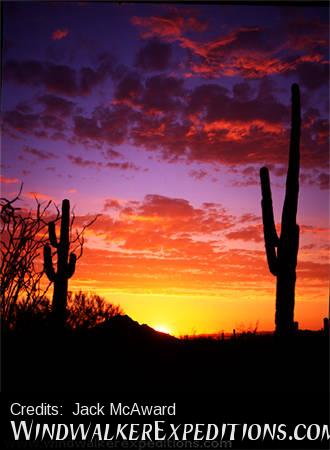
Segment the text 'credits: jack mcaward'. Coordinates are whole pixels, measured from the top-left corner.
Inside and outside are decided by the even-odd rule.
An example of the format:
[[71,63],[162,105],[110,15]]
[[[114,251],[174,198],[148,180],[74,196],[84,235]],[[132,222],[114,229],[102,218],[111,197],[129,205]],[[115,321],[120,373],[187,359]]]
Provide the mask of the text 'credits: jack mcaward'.
[[[154,405],[140,404],[136,402],[131,404],[115,403],[110,403],[106,405],[99,402],[92,404],[86,404],[75,402],[71,412],[72,416],[104,416],[108,415],[115,416],[129,416],[133,415],[142,416],[176,416],[176,402],[169,405]],[[28,405],[17,402],[13,402],[10,407],[10,413],[14,416],[57,416],[62,414],[62,405],[55,405],[44,402],[37,405]]]

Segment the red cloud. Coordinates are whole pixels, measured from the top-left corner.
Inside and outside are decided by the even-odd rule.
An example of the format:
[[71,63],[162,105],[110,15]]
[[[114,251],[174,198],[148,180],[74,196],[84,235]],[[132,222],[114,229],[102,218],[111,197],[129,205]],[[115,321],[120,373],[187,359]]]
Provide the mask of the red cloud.
[[[150,151],[159,151],[164,159],[171,161],[182,160],[206,162],[219,162],[228,166],[240,164],[244,161],[246,165],[257,164],[286,164],[289,138],[289,107],[276,98],[273,92],[273,84],[268,80],[262,80],[259,84],[258,91],[254,92],[246,83],[233,88],[233,93],[216,83],[200,85],[191,90],[185,88],[182,79],[161,75],[153,76],[144,80],[135,75],[130,74],[124,76],[115,89],[115,102],[109,107],[101,106],[95,109],[90,117],[78,116],[74,117],[75,126],[74,130],[76,139],[81,142],[105,143],[110,145],[119,144],[129,141]],[[306,168],[322,167],[328,160],[328,127],[326,119],[320,119],[318,110],[303,122],[302,139],[302,165]],[[249,184],[254,184],[254,176],[243,173],[250,176]]]
[[[134,17],[131,22],[144,30],[141,34],[142,38],[158,38],[166,42],[177,42],[179,46],[189,51],[190,55],[185,73],[186,77],[196,76],[210,78],[215,78],[221,76],[242,76],[246,78],[262,78],[269,75],[286,74],[298,69],[298,76],[301,82],[311,88],[321,83],[326,84],[329,76],[327,49],[328,43],[327,26],[318,22],[310,23],[293,22],[287,30],[278,30],[264,29],[259,26],[239,27],[213,39],[197,41],[187,37],[187,31],[204,31],[206,26],[192,17],[187,19],[178,10],[175,16],[151,17]],[[309,76],[312,71],[315,76]]]
[[69,32],[69,30],[67,29],[57,29],[59,30],[55,30],[52,34],[52,40],[61,40],[68,36]]
[[[105,144],[111,146],[129,142],[150,151],[158,151],[164,160],[173,161],[182,160],[209,163],[217,162],[232,167],[243,162],[248,166],[265,164],[269,165],[286,164],[289,138],[289,107],[281,102],[274,94],[273,84],[268,80],[262,80],[257,87],[252,89],[247,82],[235,84],[232,91],[218,84],[213,83],[203,84],[191,89],[185,87],[183,80],[172,76],[158,75],[143,79],[137,74],[125,73],[115,86],[113,102],[109,106],[99,105],[88,118],[82,114],[73,116],[73,127],[63,117],[74,108],[74,103],[53,95],[46,95],[39,98],[40,103],[45,104],[45,111],[39,115],[32,112],[23,113],[19,109],[4,112],[4,123],[7,128],[41,137],[56,132],[58,138],[64,138],[63,132],[73,131],[70,142],[98,146]],[[308,108],[303,117],[301,157],[303,169],[322,169],[328,162],[328,122],[317,109]],[[249,185],[255,184],[257,173],[244,173],[238,184]],[[323,189],[328,182],[323,174],[317,183]]]
[[180,38],[184,32],[201,32],[206,30],[207,24],[192,16],[188,17],[184,17],[177,11],[163,16],[141,17],[134,16],[131,20],[132,24],[147,29],[142,34],[142,38],[157,37],[165,38],[168,40],[174,40]]

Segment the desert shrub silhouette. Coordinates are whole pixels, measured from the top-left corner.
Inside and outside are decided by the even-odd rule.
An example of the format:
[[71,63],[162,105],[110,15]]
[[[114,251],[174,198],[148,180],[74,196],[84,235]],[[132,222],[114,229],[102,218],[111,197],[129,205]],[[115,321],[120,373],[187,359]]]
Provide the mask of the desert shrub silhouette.
[[[68,292],[66,308],[66,329],[80,331],[90,329],[119,315],[123,315],[123,310],[117,305],[110,303],[102,297],[94,293],[88,293],[80,291],[75,293]],[[32,305],[21,299],[16,303],[13,313],[12,329],[19,332],[26,331],[46,331],[49,326],[52,322],[52,304],[49,298],[45,297],[39,301],[37,305]]]
[[85,293],[81,291],[76,293],[68,292],[67,305],[66,323],[69,328],[74,329],[89,329],[95,327],[95,326],[107,321],[112,318],[123,314],[123,311],[120,306],[108,302],[102,297],[93,293]]
[[262,212],[265,246],[269,270],[277,278],[276,287],[276,308],[275,319],[276,333],[281,334],[286,334],[294,331],[294,314],[296,271],[297,259],[299,244],[299,227],[296,222],[299,188],[300,146],[300,127],[301,123],[300,112],[300,93],[298,84],[292,84],[292,110],[290,143],[288,168],[286,182],[285,198],[282,213],[281,232],[278,238],[275,225],[268,167],[261,167],[260,173],[262,196]]
[[3,197],[0,200],[0,299],[1,324],[2,328],[10,328],[14,322],[18,307],[24,307],[32,311],[44,298],[50,285],[42,282],[43,272],[39,270],[40,254],[47,240],[47,219],[50,215],[57,221],[58,214],[52,214],[52,201],[40,203],[36,197],[36,209],[27,210],[21,202],[22,184],[17,195],[10,199]]

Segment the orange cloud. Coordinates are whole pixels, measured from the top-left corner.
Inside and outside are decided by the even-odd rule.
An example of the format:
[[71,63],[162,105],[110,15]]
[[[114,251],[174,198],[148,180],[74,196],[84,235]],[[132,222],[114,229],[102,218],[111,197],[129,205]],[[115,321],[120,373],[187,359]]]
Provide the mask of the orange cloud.
[[300,226],[301,233],[309,233],[322,236],[322,235],[326,237],[327,236],[329,232],[329,228],[315,226],[309,225],[304,225]]
[[69,30],[67,29],[56,29],[52,34],[52,40],[61,40],[68,36],[69,32]]
[[225,132],[225,140],[233,141],[240,141],[245,139],[256,131],[260,131],[265,134],[280,135],[285,132],[285,128],[280,124],[270,123],[263,120],[253,120],[245,122],[221,120],[217,120],[212,122],[204,124],[204,131],[210,136],[215,135],[216,132]]
[[53,198],[48,195],[39,192],[33,191],[29,192],[27,192],[23,194],[24,196],[25,197],[29,199],[47,200],[53,200]]
[[261,223],[256,225],[251,225],[247,227],[244,227],[240,229],[226,234],[227,239],[233,239],[246,241],[250,242],[253,241],[258,242],[262,242],[263,240],[263,233],[262,235],[263,227]]
[[18,178],[5,177],[5,176],[0,175],[0,182],[4,184],[8,184],[17,183],[20,181]]

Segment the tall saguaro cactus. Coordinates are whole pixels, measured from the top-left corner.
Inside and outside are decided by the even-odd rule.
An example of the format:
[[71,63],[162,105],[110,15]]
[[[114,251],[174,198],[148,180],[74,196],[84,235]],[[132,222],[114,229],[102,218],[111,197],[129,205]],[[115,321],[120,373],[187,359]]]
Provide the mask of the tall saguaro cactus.
[[276,332],[279,334],[286,334],[294,330],[294,312],[297,257],[299,245],[299,227],[296,223],[296,219],[298,203],[299,185],[300,150],[300,126],[301,122],[300,111],[300,93],[298,84],[292,84],[292,93],[291,130],[290,142],[289,159],[286,183],[285,197],[282,214],[281,231],[279,238],[275,227],[268,167],[261,167],[260,173],[262,196],[262,211],[265,246],[268,264],[270,272],[277,278],[276,289],[276,309],[275,320]]
[[[60,236],[59,241],[56,236],[55,222],[50,222],[48,225],[49,240],[51,245],[46,244],[44,247],[44,270],[49,280],[54,283],[54,287],[52,309],[54,321],[58,326],[64,326],[65,321],[68,287],[68,279],[72,277],[75,271],[76,259],[76,255],[72,252],[69,257],[70,237],[70,202],[66,198],[62,203],[62,209],[60,231]],[[57,271],[55,272],[54,266],[52,260],[52,253],[51,246],[56,248],[57,252]]]

